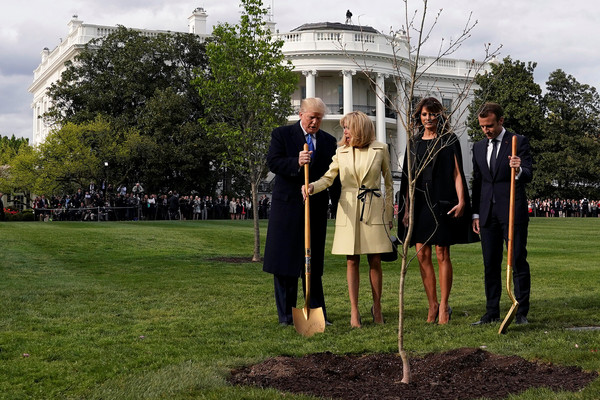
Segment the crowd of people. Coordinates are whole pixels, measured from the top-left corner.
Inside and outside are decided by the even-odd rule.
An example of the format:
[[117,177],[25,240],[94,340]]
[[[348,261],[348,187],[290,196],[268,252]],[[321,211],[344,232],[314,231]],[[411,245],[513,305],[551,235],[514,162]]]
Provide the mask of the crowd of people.
[[[240,220],[252,218],[252,203],[249,197],[205,196],[196,194],[182,195],[173,190],[163,194],[146,193],[142,185],[137,183],[129,190],[123,185],[115,189],[110,185],[101,184],[99,188],[92,182],[86,189],[79,189],[73,195],[55,196],[48,198],[38,195],[31,204],[37,220],[97,221],[150,220],[194,220],[223,219]],[[270,198],[266,195],[262,195],[259,200],[259,218],[268,219],[270,211]]]
[[600,200],[589,200],[585,198],[579,200],[571,199],[560,199],[537,199],[528,201],[528,206],[529,214],[534,217],[600,217],[598,210],[600,204]]

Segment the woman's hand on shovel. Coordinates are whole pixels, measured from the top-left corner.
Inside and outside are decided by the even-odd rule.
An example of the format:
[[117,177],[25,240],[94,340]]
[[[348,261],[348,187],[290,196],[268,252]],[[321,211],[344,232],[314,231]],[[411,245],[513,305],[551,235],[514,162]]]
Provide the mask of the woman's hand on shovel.
[[[301,190],[303,198],[303,200],[306,200],[307,195],[305,187],[305,185],[302,185]],[[314,191],[314,186],[311,184],[309,184],[308,187],[308,195],[312,194]]]

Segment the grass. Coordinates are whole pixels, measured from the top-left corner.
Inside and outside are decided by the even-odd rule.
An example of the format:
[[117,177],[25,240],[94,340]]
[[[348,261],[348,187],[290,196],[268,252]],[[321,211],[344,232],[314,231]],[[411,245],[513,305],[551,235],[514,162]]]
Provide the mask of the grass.
[[[366,262],[363,258],[360,300],[364,329],[350,330],[344,257],[327,255],[324,282],[329,317],[335,322],[324,333],[307,339],[298,335],[292,327],[278,327],[270,275],[263,273],[261,263],[228,263],[216,260],[223,256],[250,256],[253,244],[252,221],[153,222],[93,223],[2,223],[0,231],[0,399],[280,399],[281,392],[229,386],[225,380],[230,369],[280,355],[298,356],[315,352],[354,353],[396,352],[399,263],[384,264],[384,315],[388,324],[379,327],[369,322],[371,304]],[[529,326],[511,326],[507,335],[497,335],[497,327],[470,327],[484,312],[483,271],[479,244],[453,246],[454,284],[451,301],[454,311],[450,326],[425,325],[427,304],[416,263],[409,267],[406,290],[406,347],[412,356],[462,347],[482,347],[494,353],[518,355],[530,360],[576,366],[591,371],[600,371],[600,332],[567,330],[579,326],[600,326],[598,239],[600,219],[532,219],[528,245],[532,276],[532,296]],[[580,393],[555,393],[544,390],[531,390],[510,399],[600,399],[600,378]],[[330,223],[326,254],[330,250],[334,225]],[[509,299],[503,295],[503,314],[509,308]],[[267,224],[261,221],[262,244]],[[291,399],[307,399],[303,396],[286,396]]]

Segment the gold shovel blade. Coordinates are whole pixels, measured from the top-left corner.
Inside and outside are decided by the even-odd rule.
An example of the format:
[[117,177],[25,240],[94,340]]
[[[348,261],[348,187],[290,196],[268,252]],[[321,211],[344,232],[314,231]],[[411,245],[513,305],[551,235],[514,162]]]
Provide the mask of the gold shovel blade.
[[304,308],[300,309],[296,308],[292,308],[292,313],[294,325],[295,328],[298,333],[306,337],[310,337],[316,333],[323,333],[325,330],[325,320],[322,307],[317,308]]
[[512,306],[505,317],[501,325],[498,334],[505,334],[510,324],[513,320],[517,312],[519,304],[514,295],[512,291],[512,266],[509,264],[507,267],[506,286],[508,295],[512,302]]
[[498,333],[501,334],[505,334],[508,328],[508,327],[513,320],[515,316],[518,309],[519,303],[515,301],[512,305],[509,311],[505,317],[501,325]]

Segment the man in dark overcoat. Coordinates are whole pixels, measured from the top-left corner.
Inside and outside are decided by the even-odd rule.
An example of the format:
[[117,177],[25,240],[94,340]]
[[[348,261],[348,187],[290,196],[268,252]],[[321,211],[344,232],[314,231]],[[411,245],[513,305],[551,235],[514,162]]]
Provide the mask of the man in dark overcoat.
[[[499,321],[500,315],[499,303],[503,287],[501,273],[504,246],[508,239],[511,174],[511,169],[516,169],[515,196],[515,212],[513,246],[513,269],[514,295],[519,304],[515,318],[517,324],[528,324],[527,317],[530,305],[530,267],[527,260],[528,208],[525,185],[532,181],[533,171],[532,160],[528,139],[507,130],[503,126],[504,119],[502,107],[495,103],[485,103],[478,115],[479,123],[486,137],[473,145],[473,178],[472,189],[473,231],[481,235],[485,279],[486,313],[474,325],[484,324]],[[511,156],[511,144],[513,136],[517,136],[517,156]]]
[[[292,310],[297,304],[298,277],[302,278],[304,285],[304,208],[301,187],[304,183],[304,165],[309,163],[309,181],[315,181],[327,171],[337,147],[336,138],[320,129],[321,122],[326,112],[326,107],[322,100],[317,98],[303,99],[299,114],[301,119],[293,125],[279,127],[273,130],[267,158],[268,167],[275,175],[265,249],[263,270],[274,275],[275,298],[280,325],[293,325]],[[311,257],[310,308],[322,307],[327,320],[322,282],[325,242],[327,226],[327,213],[330,194],[333,202],[338,203],[340,188],[339,179],[332,189],[310,197]],[[307,140],[313,141],[315,151],[304,151],[303,147]]]

